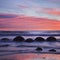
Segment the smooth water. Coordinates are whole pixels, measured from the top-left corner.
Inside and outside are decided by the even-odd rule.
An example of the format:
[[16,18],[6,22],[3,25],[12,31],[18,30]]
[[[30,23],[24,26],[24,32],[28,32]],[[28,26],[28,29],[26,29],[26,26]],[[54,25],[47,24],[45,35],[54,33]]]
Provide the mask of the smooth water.
[[[47,32],[45,33],[45,32],[9,32],[9,31],[8,32],[0,32],[0,56],[4,55],[15,54],[15,53],[51,53],[49,52],[50,49],[55,49],[56,50],[56,53],[59,53],[60,54],[60,42],[48,42],[46,41],[46,42],[32,42],[32,43],[28,43],[28,42],[15,42],[13,40],[16,36],[19,36],[19,35],[22,36],[26,40],[27,38],[32,38],[34,41],[36,37],[43,37],[46,40],[50,36],[54,35],[54,36],[57,39],[57,41],[60,41],[60,36],[59,35],[60,34],[60,31],[59,32],[57,32],[56,31],[54,33],[50,31],[50,32]],[[2,38],[8,38],[9,39],[9,42],[1,42],[1,40]],[[36,49],[38,47],[42,48],[43,50],[42,51],[36,51]],[[54,53],[53,51],[52,53]],[[41,36],[42,33],[42,36]],[[17,35],[16,34],[17,34]],[[48,35],[47,35],[48,34]],[[55,35],[54,34],[55,34]],[[6,45],[7,45],[7,46]]]
[[[51,49],[55,49],[56,51],[56,53],[60,53],[60,42],[34,42],[30,43],[26,42],[0,42],[0,55],[4,55],[18,53],[38,53],[38,51],[36,51],[36,48],[39,47],[43,49],[41,52],[45,53],[44,52],[50,53],[49,50]],[[9,45],[7,46],[4,45]],[[52,51],[52,53],[53,53],[53,52]]]

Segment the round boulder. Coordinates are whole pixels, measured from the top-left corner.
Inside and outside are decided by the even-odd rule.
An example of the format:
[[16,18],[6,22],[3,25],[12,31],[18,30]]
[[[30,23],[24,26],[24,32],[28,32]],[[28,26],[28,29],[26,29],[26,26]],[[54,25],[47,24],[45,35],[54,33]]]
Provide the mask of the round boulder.
[[57,41],[58,40],[54,37],[49,37],[45,40],[51,42]]
[[0,47],[8,47],[10,45],[6,44],[4,45],[0,45]]
[[33,42],[33,39],[29,38],[25,40],[25,42],[29,42],[29,43]]
[[48,51],[50,52],[56,52],[56,50],[55,49],[51,49],[51,50]]
[[26,39],[22,38],[24,37],[18,36],[14,38],[13,41],[18,42],[22,42]]
[[36,51],[42,51],[43,49],[39,47],[38,48],[37,46]]
[[10,40],[7,38],[2,38],[1,41],[4,42],[8,42]]
[[37,37],[35,40],[35,41],[40,42],[46,41],[43,39],[45,38],[39,37]]

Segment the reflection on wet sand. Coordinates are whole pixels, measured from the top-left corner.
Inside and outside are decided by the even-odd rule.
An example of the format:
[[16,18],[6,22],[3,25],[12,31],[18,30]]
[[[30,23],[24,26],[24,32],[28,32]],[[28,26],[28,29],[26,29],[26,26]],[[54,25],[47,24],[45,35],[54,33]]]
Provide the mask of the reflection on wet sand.
[[39,54],[33,53],[29,53],[27,54],[17,54],[5,56],[0,56],[0,60],[60,60],[60,54],[41,54],[37,53]]

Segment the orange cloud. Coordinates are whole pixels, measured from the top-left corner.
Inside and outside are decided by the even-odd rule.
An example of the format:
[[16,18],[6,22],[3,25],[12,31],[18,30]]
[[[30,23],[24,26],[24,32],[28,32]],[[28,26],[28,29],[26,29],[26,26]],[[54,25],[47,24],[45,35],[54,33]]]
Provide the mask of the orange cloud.
[[46,8],[44,8],[43,7],[42,12],[54,15],[59,15],[60,17],[60,10],[54,9]]
[[42,13],[40,12],[45,13],[53,15],[56,15],[60,16],[60,9],[56,8],[43,8],[39,6],[40,7],[36,6],[33,6],[33,7],[38,13]]
[[18,17],[10,18],[6,18],[0,19],[0,30],[20,30],[18,31],[23,30],[60,30],[60,21],[50,19],[44,18],[38,18],[34,17],[22,16],[16,16]]

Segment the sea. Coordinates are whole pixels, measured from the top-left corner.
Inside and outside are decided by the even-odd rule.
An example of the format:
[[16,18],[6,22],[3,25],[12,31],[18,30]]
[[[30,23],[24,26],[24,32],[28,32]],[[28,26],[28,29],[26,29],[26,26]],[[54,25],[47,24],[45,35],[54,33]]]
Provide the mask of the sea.
[[[0,60],[60,60],[60,31],[0,31]],[[34,41],[37,37],[41,37],[45,39],[45,41],[48,37],[52,36],[56,38],[58,40],[54,42],[42,41],[44,42],[30,42],[32,43],[26,42],[14,42],[13,39],[17,36],[22,36],[25,40],[29,38],[32,38]],[[2,42],[1,39],[3,38],[7,38],[10,40],[6,42]],[[35,50],[39,47],[42,48],[42,51],[37,51]],[[50,49],[55,49],[56,51],[57,52],[52,51],[52,52],[48,50],[52,50]]]

